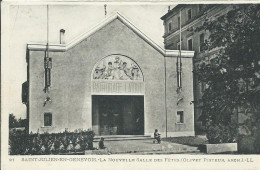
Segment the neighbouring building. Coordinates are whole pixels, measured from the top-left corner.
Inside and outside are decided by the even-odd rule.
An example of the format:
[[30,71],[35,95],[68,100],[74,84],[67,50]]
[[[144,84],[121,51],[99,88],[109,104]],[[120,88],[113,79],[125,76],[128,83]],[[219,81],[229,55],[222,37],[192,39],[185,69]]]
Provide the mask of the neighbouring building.
[[153,135],[154,130],[158,129],[162,136],[194,136],[194,131],[193,78],[193,61],[194,51],[182,51],[182,91],[177,90],[176,71],[176,59],[179,54],[179,50],[165,50],[156,44],[118,12],[108,17],[95,27],[84,34],[74,39],[66,44],[64,42],[65,30],[60,30],[60,44],[53,44],[29,43],[27,47],[28,80],[23,85],[23,102],[27,105],[29,124],[29,132],[52,133],[61,132],[66,129],[70,131],[78,129],[93,129],[97,135]]
[[[164,36],[163,34],[165,49],[168,50],[179,50],[181,47],[181,50],[195,51],[195,54],[193,60],[195,70],[200,62],[205,61],[210,62],[210,60],[214,58],[214,55],[217,51],[217,49],[210,50],[210,51],[205,48],[205,43],[209,36],[209,32],[204,30],[194,30],[200,28],[203,24],[206,19],[210,19],[217,18],[223,15],[228,13],[232,8],[233,10],[233,5],[225,4],[180,4],[169,10],[165,15],[160,18],[163,20],[165,31]],[[200,101],[207,84],[199,82],[195,74],[194,75],[194,98],[195,126],[196,132],[200,132],[204,124],[200,119],[201,111],[201,106]],[[181,45],[180,42],[180,29],[181,31]]]

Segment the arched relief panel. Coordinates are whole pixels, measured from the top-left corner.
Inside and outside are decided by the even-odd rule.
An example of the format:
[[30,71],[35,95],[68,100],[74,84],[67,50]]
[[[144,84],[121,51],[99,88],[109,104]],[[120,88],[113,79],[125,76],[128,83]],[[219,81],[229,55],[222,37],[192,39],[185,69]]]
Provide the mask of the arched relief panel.
[[92,94],[101,95],[138,95],[144,95],[144,77],[141,69],[135,61],[128,57],[123,55],[113,54],[105,57],[95,64],[92,73],[91,77],[92,85],[91,90]]

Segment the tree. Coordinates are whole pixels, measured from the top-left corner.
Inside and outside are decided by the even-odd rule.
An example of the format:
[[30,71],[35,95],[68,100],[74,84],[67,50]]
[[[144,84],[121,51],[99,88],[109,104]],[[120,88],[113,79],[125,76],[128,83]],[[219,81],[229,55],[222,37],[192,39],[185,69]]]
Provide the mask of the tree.
[[27,127],[28,121],[27,119],[20,119],[22,118],[17,119],[12,112],[10,115],[9,113],[9,128],[23,127]]
[[[260,17],[260,5],[250,5],[234,5],[234,8],[226,14],[214,20],[205,19],[204,25],[196,30],[205,29],[203,30],[209,31],[210,35],[206,45],[209,52],[217,49],[217,51],[210,62],[201,62],[196,69],[195,73],[200,81],[207,84],[207,88],[204,93],[201,101],[203,105],[202,114],[202,120],[206,122],[206,129],[210,142],[214,143],[235,141],[237,139],[238,129],[238,122],[235,118],[234,113],[241,109],[249,118],[243,122],[253,136],[257,131],[257,127],[260,123],[260,82]],[[218,130],[220,134],[217,133]]]
[[12,112],[10,115],[9,113],[9,128],[13,128],[17,126],[17,121],[14,115],[13,114]]

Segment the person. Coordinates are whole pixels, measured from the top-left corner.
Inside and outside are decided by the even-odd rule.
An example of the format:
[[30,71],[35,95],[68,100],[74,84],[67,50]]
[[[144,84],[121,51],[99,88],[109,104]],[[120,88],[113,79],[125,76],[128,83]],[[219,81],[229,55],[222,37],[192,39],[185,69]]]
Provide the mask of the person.
[[158,129],[155,129],[154,135],[154,139],[159,143],[161,143],[161,139],[160,134],[158,131]]
[[105,148],[104,143],[104,138],[102,136],[99,142],[99,149],[104,149]]
[[132,78],[130,72],[130,70],[131,69],[127,68],[127,63],[125,62],[123,62],[123,64],[119,69],[120,80],[128,80]]
[[113,67],[112,62],[108,62],[108,66],[106,71],[106,75],[105,79],[114,79],[114,72],[115,68]]
[[94,77],[92,78],[97,79],[104,79],[105,78],[105,74],[104,74],[106,67],[104,64],[102,67],[98,66],[98,68],[97,66],[94,73]]
[[114,69],[115,67],[114,72],[114,78],[115,80],[119,80],[120,78],[120,70],[123,64],[122,60],[118,57],[120,56],[116,56],[115,58],[114,65]]
[[136,65],[132,63],[131,65],[131,69],[132,79],[136,80],[140,79],[140,76],[139,69]]

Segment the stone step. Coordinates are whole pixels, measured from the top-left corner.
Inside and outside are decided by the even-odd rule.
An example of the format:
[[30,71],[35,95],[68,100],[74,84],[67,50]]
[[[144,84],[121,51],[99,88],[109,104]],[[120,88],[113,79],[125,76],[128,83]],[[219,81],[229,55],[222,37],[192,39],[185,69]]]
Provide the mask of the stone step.
[[118,141],[133,140],[149,140],[147,139],[152,140],[153,138],[149,135],[114,135],[112,136],[98,136],[94,137],[94,141],[92,142],[98,142],[100,139],[102,137],[104,138],[104,141]]
[[152,151],[148,152],[150,151],[144,152],[146,151],[142,152],[137,152],[134,154],[146,155],[150,155],[165,154],[194,154],[196,153],[197,154],[201,152],[198,150],[170,150],[168,151]]
[[94,154],[95,155],[100,155],[117,154],[127,154],[144,155],[148,155],[165,154],[198,154],[201,152],[198,150],[182,150],[178,149],[172,150],[147,150],[131,151],[115,151],[117,152],[110,151],[106,149],[102,150],[98,150],[88,151],[85,152],[86,155]]
[[115,151],[117,152],[110,151],[111,154],[118,154],[131,153],[135,154],[133,153],[138,154],[163,154],[178,153],[198,153],[201,151],[197,150],[183,150],[176,149],[172,150],[147,150],[131,151]]
[[97,138],[102,138],[100,137],[107,138],[126,138],[130,137],[128,138],[133,137],[152,137],[149,135],[104,135],[102,136],[95,136],[94,139]]

